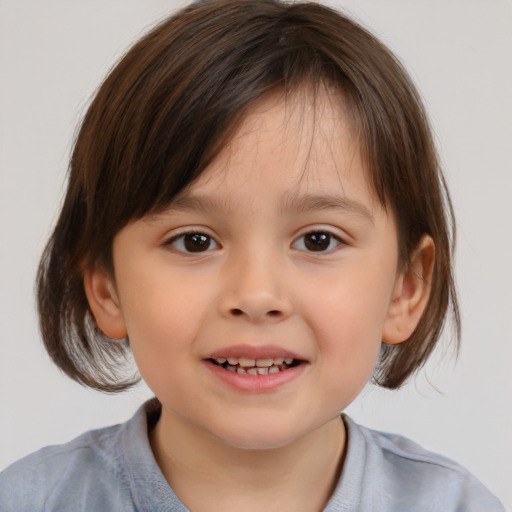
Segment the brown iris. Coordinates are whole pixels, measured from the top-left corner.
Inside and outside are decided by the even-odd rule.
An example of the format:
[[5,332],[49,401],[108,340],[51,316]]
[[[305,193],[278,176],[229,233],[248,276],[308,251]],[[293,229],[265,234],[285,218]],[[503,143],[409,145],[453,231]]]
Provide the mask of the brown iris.
[[321,232],[315,232],[304,235],[304,244],[307,249],[311,251],[324,251],[329,248],[331,240],[331,235]]
[[183,236],[183,242],[185,249],[189,252],[202,252],[208,250],[211,244],[211,238],[205,234],[199,233],[190,233]]

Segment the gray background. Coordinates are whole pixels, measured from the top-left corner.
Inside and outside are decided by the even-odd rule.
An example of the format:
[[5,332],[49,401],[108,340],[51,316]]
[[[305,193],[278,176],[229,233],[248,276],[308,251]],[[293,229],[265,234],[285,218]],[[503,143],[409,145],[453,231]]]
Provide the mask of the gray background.
[[[505,0],[349,0],[329,3],[347,10],[384,40],[403,60],[424,96],[431,118],[457,212],[459,234],[456,266],[464,326],[462,352],[456,365],[447,348],[439,350],[422,375],[399,392],[388,392],[369,387],[348,410],[355,419],[371,427],[403,433],[431,449],[442,452],[464,464],[512,509],[512,452],[512,170],[510,148],[512,140],[512,2]],[[126,420],[150,392],[143,386],[123,395],[107,396],[82,388],[60,374],[41,348],[34,311],[33,280],[38,259],[59,206],[74,129],[102,77],[134,39],[181,2],[157,0],[77,1],[0,0],[0,468],[43,445],[67,441],[85,430]]]

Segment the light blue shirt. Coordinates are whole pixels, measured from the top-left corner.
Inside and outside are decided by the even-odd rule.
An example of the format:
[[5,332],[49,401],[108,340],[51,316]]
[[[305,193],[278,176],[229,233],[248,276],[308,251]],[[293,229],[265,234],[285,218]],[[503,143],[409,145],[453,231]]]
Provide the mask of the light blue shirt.
[[[66,511],[111,512],[145,511],[150,512],[188,512],[167,482],[154,459],[148,440],[148,423],[153,424],[158,416],[153,403],[148,402],[127,422],[121,425],[88,432],[64,445],[47,447],[16,462],[0,474],[0,512]],[[342,416],[348,431],[348,447],[341,477],[324,511],[379,512],[478,512],[504,512],[504,507],[476,478],[455,462],[426,450],[404,437],[377,432],[359,426],[346,416]]]

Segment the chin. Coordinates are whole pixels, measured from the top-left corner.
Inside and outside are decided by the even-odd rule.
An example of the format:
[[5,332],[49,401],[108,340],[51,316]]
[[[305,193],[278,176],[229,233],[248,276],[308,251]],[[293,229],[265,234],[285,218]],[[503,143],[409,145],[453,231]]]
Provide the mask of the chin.
[[307,433],[306,431],[302,432],[295,423],[291,425],[284,422],[260,422],[252,420],[245,422],[240,421],[230,424],[228,428],[222,429],[216,433],[216,437],[221,440],[225,444],[234,448],[245,450],[273,450],[283,448],[289,445]]

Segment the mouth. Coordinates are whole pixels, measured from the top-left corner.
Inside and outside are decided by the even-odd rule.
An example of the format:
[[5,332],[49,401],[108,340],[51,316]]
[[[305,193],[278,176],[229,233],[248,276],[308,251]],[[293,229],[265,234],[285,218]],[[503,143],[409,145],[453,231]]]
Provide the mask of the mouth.
[[241,344],[227,347],[216,351],[207,355],[204,361],[214,377],[222,383],[237,392],[256,394],[276,393],[284,387],[288,387],[306,371],[310,361],[287,349],[276,345],[263,344],[257,345]]
[[304,362],[298,359],[283,356],[263,358],[231,357],[220,357],[207,359],[209,362],[229,372],[250,375],[267,375],[276,374],[297,366]]

